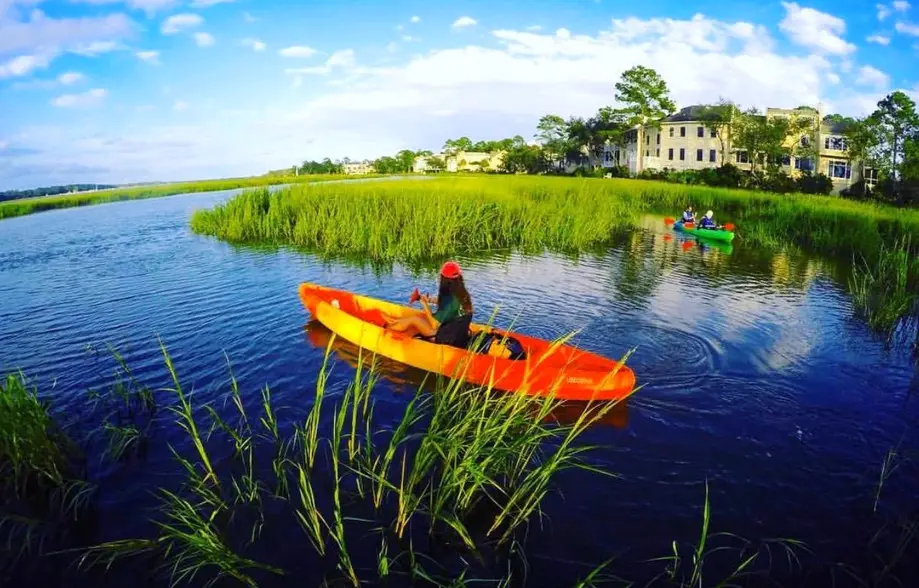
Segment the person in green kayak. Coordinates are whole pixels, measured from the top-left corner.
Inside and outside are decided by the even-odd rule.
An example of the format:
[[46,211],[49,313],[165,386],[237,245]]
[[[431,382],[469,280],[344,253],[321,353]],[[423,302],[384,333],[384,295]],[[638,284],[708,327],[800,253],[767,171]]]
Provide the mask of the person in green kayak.
[[[426,295],[420,295],[416,288],[409,302],[420,301],[422,305],[422,311],[417,314],[396,319],[387,319],[387,330],[421,336],[434,342],[460,347],[467,347],[469,340],[469,330],[473,309],[470,296],[465,286],[460,266],[456,262],[448,261],[441,268],[438,296],[433,300]],[[431,301],[437,304],[437,312],[432,312],[430,306]]]
[[695,214],[691,203],[682,214],[681,220],[683,224],[695,224]]
[[717,224],[713,219],[713,211],[708,210],[704,216],[701,220],[698,228],[707,229],[711,229],[711,230],[719,228]]

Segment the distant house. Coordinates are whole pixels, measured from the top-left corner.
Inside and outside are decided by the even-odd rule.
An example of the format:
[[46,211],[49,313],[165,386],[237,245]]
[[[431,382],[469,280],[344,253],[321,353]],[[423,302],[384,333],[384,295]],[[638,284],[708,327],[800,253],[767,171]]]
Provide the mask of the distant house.
[[360,175],[371,174],[375,172],[375,170],[372,162],[368,160],[360,162],[352,162],[344,163],[342,167],[345,174],[352,175]]
[[[703,105],[695,105],[684,108],[661,121],[658,128],[651,124],[643,128],[643,145],[638,145],[638,125],[626,134],[622,145],[607,144],[599,155],[590,157],[592,165],[607,168],[625,166],[632,175],[648,169],[694,170],[719,167],[722,161],[722,148],[727,151],[724,158],[725,163],[731,163],[742,169],[751,169],[750,159],[746,151],[736,149],[731,144],[731,138],[727,129],[723,131],[728,136],[718,137],[719,131],[707,128],[702,120]],[[808,171],[823,172],[833,181],[835,192],[850,186],[860,179],[857,175],[857,167],[848,155],[842,125],[825,122],[818,109],[806,108],[786,109],[768,108],[764,117],[805,117],[821,124],[813,124],[814,132],[798,137],[789,138],[789,148],[798,143],[805,147],[815,141],[817,147],[816,160],[790,155],[780,163],[788,175],[796,176]],[[865,176],[866,183],[873,186],[877,181],[876,170],[867,169]]]
[[420,156],[416,158],[412,170],[417,173],[425,173],[436,171],[431,169],[429,163],[431,158],[439,158],[446,164],[443,171],[453,173],[462,171],[464,172],[494,171],[503,168],[505,153],[501,151],[491,153],[458,151],[454,153],[438,153],[431,156]]

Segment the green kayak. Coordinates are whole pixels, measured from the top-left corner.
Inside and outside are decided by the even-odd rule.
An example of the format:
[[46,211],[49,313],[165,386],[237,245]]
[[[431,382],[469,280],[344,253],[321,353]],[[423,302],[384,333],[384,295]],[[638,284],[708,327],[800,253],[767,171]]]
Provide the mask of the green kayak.
[[701,238],[715,241],[730,242],[734,239],[734,232],[723,229],[711,229],[693,228],[685,227],[681,221],[679,221],[673,224],[675,230],[678,230]]

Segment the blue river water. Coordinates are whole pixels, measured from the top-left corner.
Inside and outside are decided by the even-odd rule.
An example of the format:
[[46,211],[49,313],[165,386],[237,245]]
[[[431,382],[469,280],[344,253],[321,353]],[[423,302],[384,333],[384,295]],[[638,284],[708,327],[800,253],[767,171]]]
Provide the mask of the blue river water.
[[[641,561],[670,554],[672,540],[689,546],[699,535],[706,482],[710,491],[712,529],[752,539],[783,537],[806,541],[816,562],[859,562],[880,518],[873,508],[883,459],[898,444],[917,445],[916,367],[910,353],[887,345],[858,319],[848,296],[834,278],[837,263],[798,253],[761,253],[735,241],[732,251],[703,246],[668,232],[659,219],[648,219],[644,228],[615,240],[608,250],[579,257],[506,255],[484,259],[460,259],[480,319],[498,307],[498,323],[550,340],[577,329],[577,345],[613,358],[635,349],[629,361],[642,387],[609,425],[589,431],[587,441],[601,445],[591,459],[620,477],[610,478],[582,471],[562,473],[557,489],[544,503],[545,519],[532,527],[527,545],[531,585],[560,586],[613,556],[616,575],[644,577],[650,568]],[[22,370],[51,402],[61,422],[77,421],[86,410],[87,389],[103,386],[113,370],[102,358],[107,343],[119,347],[137,377],[164,386],[167,382],[157,337],[169,350],[184,384],[200,402],[221,401],[228,388],[227,356],[250,404],[257,405],[259,388],[269,385],[274,403],[301,414],[309,407],[324,352],[307,327],[309,316],[297,298],[297,285],[307,280],[393,300],[403,300],[415,285],[432,290],[437,276],[396,267],[384,272],[320,260],[304,252],[236,247],[191,233],[188,222],[193,210],[212,206],[234,194],[235,190],[58,210],[0,221],[0,371]],[[96,541],[130,536],[150,530],[138,509],[150,503],[149,490],[173,468],[167,445],[188,443],[179,434],[157,441],[144,464],[95,471],[101,490]],[[914,469],[903,468],[885,485],[885,505],[916,505],[919,487]],[[378,418],[398,420],[411,395],[385,380],[375,393]],[[348,363],[335,358],[329,387],[340,392],[354,373]],[[304,555],[310,546],[301,532],[290,537]],[[288,576],[280,585],[305,585]]]

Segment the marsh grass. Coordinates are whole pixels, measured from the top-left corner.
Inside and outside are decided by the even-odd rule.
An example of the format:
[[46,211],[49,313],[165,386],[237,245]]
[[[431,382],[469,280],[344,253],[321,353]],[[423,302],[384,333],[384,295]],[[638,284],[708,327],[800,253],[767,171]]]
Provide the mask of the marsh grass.
[[0,546],[0,569],[18,560],[24,553],[43,552],[48,537],[63,532],[82,515],[92,499],[94,488],[85,478],[84,457],[79,447],[55,422],[46,403],[39,399],[37,391],[22,374],[10,374],[0,384]]
[[[153,198],[189,193],[217,191],[264,186],[341,180],[344,176],[323,175],[279,176],[278,175],[241,178],[233,178],[172,183],[110,189],[106,190],[11,200],[0,202],[0,219],[24,215],[53,209],[77,207],[118,201]],[[349,179],[356,179],[363,176],[348,176]]]
[[210,210],[196,211],[191,220],[192,230],[236,244],[279,247],[286,246],[310,251],[325,259],[368,264],[379,270],[400,262],[415,270],[454,255],[479,256],[517,252],[536,254],[549,251],[570,255],[596,251],[611,244],[617,235],[637,227],[642,214],[652,212],[672,214],[691,202],[696,208],[712,208],[720,221],[737,224],[737,245],[770,249],[799,248],[821,255],[857,259],[849,288],[873,329],[887,331],[912,310],[919,292],[919,265],[910,235],[919,233],[919,210],[812,195],[783,195],[635,180],[602,180],[581,178],[481,176],[461,178],[439,178],[423,182],[408,180],[379,183],[296,185],[272,192],[264,188],[247,191]]
[[865,317],[869,325],[882,331],[891,332],[902,317],[912,314],[919,299],[919,254],[913,244],[911,236],[903,236],[891,246],[882,245],[876,258],[871,261],[863,257],[853,263],[853,269],[849,285],[856,306]]

